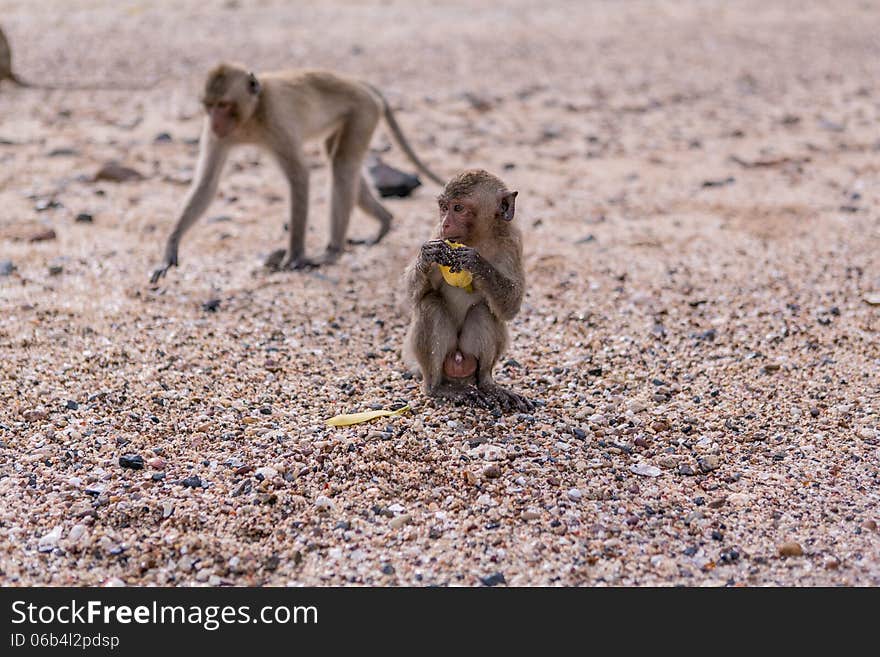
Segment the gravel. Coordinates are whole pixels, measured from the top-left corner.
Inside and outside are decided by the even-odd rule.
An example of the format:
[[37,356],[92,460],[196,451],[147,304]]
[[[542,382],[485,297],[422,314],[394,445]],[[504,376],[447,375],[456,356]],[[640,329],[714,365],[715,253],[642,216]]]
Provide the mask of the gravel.
[[[15,2],[2,18],[21,75],[40,82],[160,81],[146,92],[46,92],[4,86],[0,95],[0,396],[0,585],[75,585],[880,585],[877,538],[880,441],[877,332],[880,321],[877,143],[877,8],[866,2],[816,2],[798,9],[798,19],[756,0],[718,7],[690,0],[658,8],[652,3],[468,3],[468,22],[454,4],[381,3],[344,11],[333,1],[302,11],[292,3],[247,1],[201,13],[196,25],[185,3],[120,12],[109,4],[45,0],[41,13]],[[445,175],[476,163],[501,174],[518,193],[516,219],[524,231],[528,290],[496,378],[540,403],[531,414],[500,414],[425,399],[399,359],[407,318],[400,310],[398,276],[430,231],[438,189],[427,182],[406,198],[386,200],[395,227],[379,246],[347,249],[337,264],[309,272],[271,273],[261,263],[286,240],[286,190],[269,157],[249,149],[233,154],[209,214],[182,240],[179,263],[156,288],[147,284],[195,167],[201,75],[229,51],[260,71],[301,63],[344,69],[385,89],[418,155]],[[326,166],[314,144],[308,253],[319,254],[327,239]],[[363,425],[330,429],[325,418],[409,402],[409,413]],[[109,161],[139,172],[100,180],[94,174]],[[356,211],[350,236],[368,238],[376,225]],[[381,153],[389,165],[412,171],[398,149]],[[82,7],[89,21],[49,20]],[[127,454],[141,456],[142,470],[119,465]],[[163,35],[145,51],[143,33]],[[400,43],[416,44],[400,65]]]

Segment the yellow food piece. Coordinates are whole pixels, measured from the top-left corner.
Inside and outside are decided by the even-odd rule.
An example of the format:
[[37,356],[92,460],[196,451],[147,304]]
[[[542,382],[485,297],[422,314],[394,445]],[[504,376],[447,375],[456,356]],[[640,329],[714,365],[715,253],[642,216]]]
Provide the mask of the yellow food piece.
[[[471,272],[464,270],[454,273],[451,270],[449,266],[439,265],[440,271],[446,283],[454,287],[463,288],[468,292],[473,292],[472,282],[474,277]],[[444,240],[452,249],[459,248],[466,245],[460,243]]]
[[410,409],[408,405],[396,410],[378,410],[349,414],[345,414],[337,415],[325,421],[327,425],[339,427],[362,423],[381,417],[386,417],[400,415]]

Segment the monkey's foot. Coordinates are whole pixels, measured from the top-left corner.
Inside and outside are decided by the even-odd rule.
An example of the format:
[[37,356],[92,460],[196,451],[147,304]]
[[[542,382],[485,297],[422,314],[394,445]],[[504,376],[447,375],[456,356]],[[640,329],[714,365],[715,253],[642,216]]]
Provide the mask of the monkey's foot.
[[150,278],[150,284],[154,285],[158,283],[158,281],[166,275],[168,270],[173,266],[176,266],[176,263],[168,263],[164,265],[155,269],[152,274]]
[[267,258],[265,262],[266,267],[273,271],[291,271],[309,269],[317,266],[317,263],[309,259],[302,255],[294,258],[287,257],[286,250],[279,250],[270,254]]
[[313,266],[318,266],[334,264],[338,260],[342,253],[342,248],[332,247],[328,247],[320,258],[312,262]]
[[428,392],[429,396],[457,403],[464,403],[469,405],[478,406],[485,408],[490,408],[490,404],[485,394],[480,390],[472,385],[449,383],[445,383],[436,387]]
[[505,411],[531,412],[534,408],[534,403],[525,397],[511,391],[503,387],[493,383],[493,384],[479,386],[481,393],[494,405]]

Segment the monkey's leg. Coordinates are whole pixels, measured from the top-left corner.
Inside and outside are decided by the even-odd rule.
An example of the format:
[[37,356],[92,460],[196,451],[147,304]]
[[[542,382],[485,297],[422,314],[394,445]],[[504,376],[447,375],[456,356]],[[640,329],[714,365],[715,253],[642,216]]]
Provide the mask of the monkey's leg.
[[195,176],[184,203],[184,208],[167,242],[162,266],[154,270],[150,280],[153,285],[165,275],[170,267],[178,265],[178,247],[183,236],[207,209],[214,197],[222,170],[228,154],[228,145],[216,139],[210,129],[210,124],[206,122],[200,140],[200,153]]
[[457,332],[454,322],[446,309],[444,300],[438,292],[432,291],[424,296],[416,305],[413,312],[413,318],[407,337],[407,350],[416,360],[423,375],[422,388],[426,395],[435,396],[442,387],[444,382],[443,365],[447,355],[456,348]]
[[356,202],[360,197],[361,168],[368,149],[372,134],[378,121],[378,114],[371,114],[364,111],[359,115],[350,119],[334,137],[331,166],[332,182],[330,211],[331,215],[331,236],[323,261],[328,263],[336,260],[343,249],[351,214]]
[[393,216],[376,198],[370,189],[369,184],[365,177],[361,174],[358,195],[358,206],[365,212],[380,222],[380,227],[376,237],[371,240],[348,240],[352,244],[359,244],[364,243],[370,245],[379,243],[382,239],[390,230]]
[[304,249],[309,197],[309,169],[300,155],[298,147],[292,142],[287,145],[287,151],[280,151],[276,154],[280,165],[288,181],[290,193],[289,243],[286,254],[280,265],[280,269],[300,269],[313,264],[304,257]]
[[508,341],[506,325],[493,316],[485,304],[479,304],[471,308],[466,318],[460,334],[459,347],[464,353],[475,355],[478,361],[477,374],[477,386],[488,402],[505,410],[514,410],[527,411],[533,409],[533,404],[527,399],[495,383],[493,378],[492,371],[497,361],[506,348]]

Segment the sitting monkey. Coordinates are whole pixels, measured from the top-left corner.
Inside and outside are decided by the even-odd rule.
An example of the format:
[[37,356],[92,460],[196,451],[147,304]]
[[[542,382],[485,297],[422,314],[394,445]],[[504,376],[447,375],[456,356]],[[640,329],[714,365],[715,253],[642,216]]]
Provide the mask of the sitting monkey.
[[[439,197],[440,222],[433,239],[423,244],[418,256],[405,272],[405,289],[413,312],[404,347],[405,358],[422,370],[424,394],[451,399],[467,399],[508,410],[530,410],[533,406],[529,400],[496,384],[491,372],[508,344],[506,323],[518,313],[524,293],[524,276],[521,232],[513,223],[517,192],[509,190],[499,178],[483,170],[470,170],[453,177]],[[471,280],[462,288],[447,283],[440,266],[449,268],[448,273],[469,272]]]

